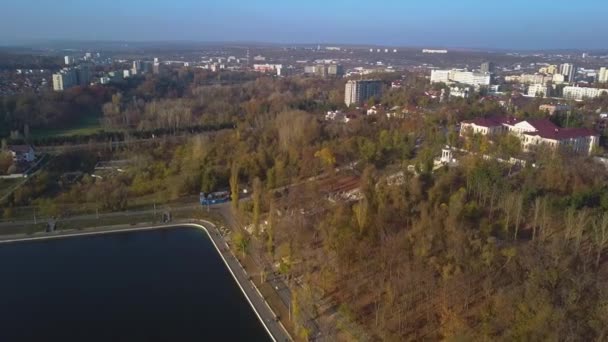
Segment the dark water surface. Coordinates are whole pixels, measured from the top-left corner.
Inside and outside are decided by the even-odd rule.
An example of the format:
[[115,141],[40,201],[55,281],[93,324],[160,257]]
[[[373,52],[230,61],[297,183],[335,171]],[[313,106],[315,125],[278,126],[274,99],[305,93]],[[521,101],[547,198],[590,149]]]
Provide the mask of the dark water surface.
[[205,233],[193,228],[171,229],[64,238],[51,240],[5,244],[0,245],[0,341],[270,341],[269,337]]

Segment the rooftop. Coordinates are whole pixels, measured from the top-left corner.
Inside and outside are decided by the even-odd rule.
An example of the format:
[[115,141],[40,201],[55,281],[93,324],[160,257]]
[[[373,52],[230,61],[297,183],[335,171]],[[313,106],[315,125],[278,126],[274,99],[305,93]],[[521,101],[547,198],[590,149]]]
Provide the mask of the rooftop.
[[557,127],[552,130],[545,130],[533,132],[528,132],[523,134],[534,136],[539,136],[545,139],[558,140],[577,138],[582,137],[592,136],[596,136],[599,134],[592,129],[582,128],[557,128]]
[[9,150],[16,153],[25,153],[29,152],[32,147],[29,145],[12,145],[8,147],[8,151]]
[[463,121],[463,123],[474,124],[478,126],[487,127],[492,127],[501,126],[504,124],[514,125],[522,121],[514,117],[494,116],[493,117],[483,118],[483,117],[470,120]]

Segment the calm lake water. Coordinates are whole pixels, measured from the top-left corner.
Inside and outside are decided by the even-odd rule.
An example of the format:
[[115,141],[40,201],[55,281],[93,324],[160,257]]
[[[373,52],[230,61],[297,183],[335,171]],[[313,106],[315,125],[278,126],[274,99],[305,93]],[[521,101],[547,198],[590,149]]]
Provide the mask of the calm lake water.
[[192,227],[171,229],[77,237],[0,245],[0,341],[270,341],[269,337],[205,233]]

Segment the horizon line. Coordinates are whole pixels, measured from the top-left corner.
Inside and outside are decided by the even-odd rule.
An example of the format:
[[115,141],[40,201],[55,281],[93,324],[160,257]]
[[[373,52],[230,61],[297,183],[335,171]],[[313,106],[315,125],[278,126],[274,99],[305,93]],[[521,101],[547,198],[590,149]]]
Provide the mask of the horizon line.
[[596,52],[608,52],[608,48],[557,47],[535,48],[465,46],[434,45],[432,44],[425,45],[413,44],[409,45],[405,44],[354,43],[326,42],[299,42],[289,43],[277,41],[233,40],[216,40],[172,39],[159,39],[151,40],[147,39],[133,40],[124,40],[102,39],[97,40],[87,39],[61,38],[30,38],[26,39],[21,39],[10,42],[0,41],[0,47],[5,48],[24,48],[22,47],[36,48],[30,44],[188,44],[221,45],[239,44],[246,45],[266,45],[287,47],[294,46],[311,46],[365,48],[381,48],[428,49],[439,49],[470,50],[489,52],[495,51],[506,52],[510,51],[541,52],[545,51]]

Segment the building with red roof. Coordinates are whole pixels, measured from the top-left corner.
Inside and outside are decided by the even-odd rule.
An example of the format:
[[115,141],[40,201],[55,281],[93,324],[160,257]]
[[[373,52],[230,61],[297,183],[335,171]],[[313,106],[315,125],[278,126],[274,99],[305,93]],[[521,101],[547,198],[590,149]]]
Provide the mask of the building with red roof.
[[485,118],[481,117],[470,120],[466,120],[461,122],[461,126],[460,135],[463,136],[468,133],[487,135],[492,135],[507,132],[509,131],[508,127],[520,121],[513,117],[496,116]]
[[479,118],[461,122],[461,137],[468,132],[476,134],[489,135],[508,132],[517,136],[521,140],[523,149],[527,151],[536,146],[544,145],[554,149],[561,148],[566,148],[571,150],[576,153],[581,153],[590,154],[599,144],[599,133],[591,129],[581,128],[561,128],[547,119],[521,120],[510,117],[492,117],[488,118]]

